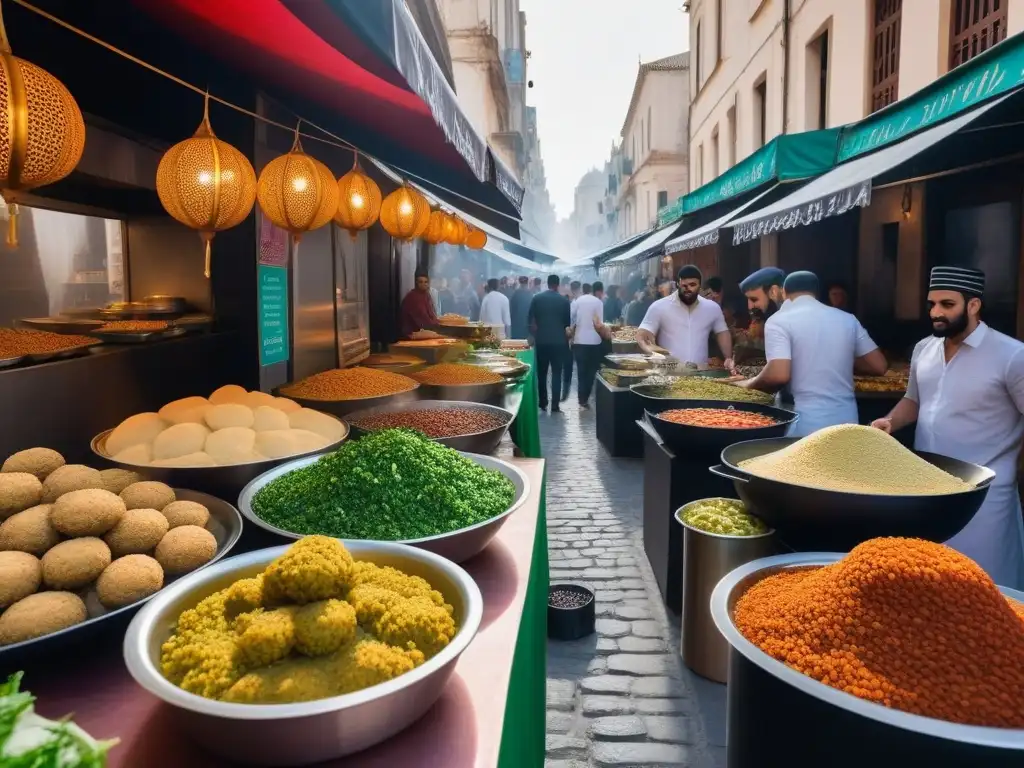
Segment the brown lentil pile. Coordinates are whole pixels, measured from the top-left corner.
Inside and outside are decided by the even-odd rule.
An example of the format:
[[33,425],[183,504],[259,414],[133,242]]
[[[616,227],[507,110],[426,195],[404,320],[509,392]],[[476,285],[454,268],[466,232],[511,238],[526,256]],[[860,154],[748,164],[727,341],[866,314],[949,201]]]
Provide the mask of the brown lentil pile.
[[87,336],[56,333],[26,329],[0,328],[0,360],[28,355],[58,352],[96,344],[97,340]]
[[829,686],[894,709],[956,723],[993,727],[1024,728],[1024,613],[1003,596],[987,574],[969,558],[944,545],[915,539],[881,538],[862,543],[834,565],[775,574],[754,585],[737,602],[734,620],[741,633],[770,656]]
[[461,408],[428,410],[422,409],[379,414],[367,417],[352,424],[365,431],[373,431],[391,428],[409,428],[417,430],[431,438],[445,438],[477,433],[499,428],[507,424],[507,418],[479,409]]
[[119,333],[145,333],[166,331],[169,327],[169,322],[160,320],[121,320],[117,321],[109,321],[97,329],[98,332]]
[[484,384],[498,383],[504,380],[500,375],[480,367],[458,363],[440,363],[409,375],[423,384],[442,386],[451,385]]
[[404,392],[413,389],[417,383],[408,377],[399,374],[357,366],[350,368],[328,370],[311,376],[282,389],[282,394],[303,399],[332,401],[376,397]]

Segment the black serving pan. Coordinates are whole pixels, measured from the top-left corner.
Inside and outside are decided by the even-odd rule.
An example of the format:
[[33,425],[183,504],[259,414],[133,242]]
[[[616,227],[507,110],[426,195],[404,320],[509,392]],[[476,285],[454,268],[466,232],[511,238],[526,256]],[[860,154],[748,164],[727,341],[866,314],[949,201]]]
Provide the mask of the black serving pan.
[[[645,409],[646,417],[658,433],[667,447],[677,456],[705,457],[710,459],[718,455],[728,446],[740,442],[763,438],[783,437],[790,424],[799,419],[798,414],[781,408],[753,403],[709,400],[686,400],[684,405],[659,406]],[[676,423],[662,418],[660,414],[670,410],[700,409],[727,409],[760,414],[775,419],[777,423],[771,426],[732,429],[691,426]]]
[[713,473],[733,480],[737,493],[751,511],[776,530],[780,540],[796,552],[817,551],[846,552],[866,540],[887,536],[911,537],[944,543],[961,531],[981,507],[995,474],[988,468],[933,453],[915,452],[920,458],[976,486],[970,490],[941,495],[898,495],[864,494],[820,489],[756,477],[739,467],[741,462],[782,449],[800,438],[783,438],[744,441],[727,447],[721,452],[721,464],[710,468]]

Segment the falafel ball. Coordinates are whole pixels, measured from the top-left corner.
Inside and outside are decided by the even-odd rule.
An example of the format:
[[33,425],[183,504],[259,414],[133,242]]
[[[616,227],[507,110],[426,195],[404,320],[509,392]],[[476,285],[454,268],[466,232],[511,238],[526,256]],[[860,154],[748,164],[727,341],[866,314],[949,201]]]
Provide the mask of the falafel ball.
[[111,563],[111,553],[107,544],[100,539],[92,537],[83,537],[62,542],[48,551],[42,558],[42,571],[44,583],[51,589],[64,590],[75,590],[86,586],[96,580],[99,576]]
[[186,525],[193,525],[201,527],[205,527],[210,518],[210,514],[207,507],[197,502],[182,500],[171,503],[162,510],[162,514],[166,519],[170,528],[174,528]]
[[13,551],[0,552],[0,609],[5,608],[37,591],[42,581],[42,571],[40,561],[34,556],[25,552]]
[[30,595],[10,606],[0,617],[0,646],[14,644],[53,633],[82,622],[87,619],[87,610],[85,604],[79,596],[71,592],[55,591],[48,591]]
[[144,481],[131,484],[121,491],[120,496],[128,509],[140,508],[162,510],[176,499],[174,490],[164,483],[153,481]]
[[96,586],[98,598],[104,607],[111,610],[125,606],[152,595],[163,587],[164,577],[163,569],[155,559],[146,555],[136,554],[129,554],[114,561],[100,574]]
[[0,473],[0,522],[15,514],[38,504],[43,494],[43,485],[35,475],[21,472],[11,472],[7,473]]
[[60,496],[73,491],[87,489],[103,489],[103,479],[99,470],[79,464],[72,464],[59,467],[49,474],[43,483],[42,503],[54,503]]
[[169,529],[168,521],[161,512],[154,509],[132,509],[126,511],[118,523],[102,537],[110,548],[113,557],[118,558],[126,555],[146,553],[154,549]]
[[133,471],[117,468],[101,470],[101,474],[103,481],[103,488],[115,494],[120,494],[120,492],[130,485],[143,480],[141,475]]
[[42,504],[30,508],[12,516],[0,524],[0,551],[15,550],[41,556],[60,541],[60,535],[52,525],[51,516],[52,504]]
[[94,536],[101,536],[110,530],[121,520],[126,510],[125,503],[117,495],[102,489],[92,488],[69,492],[61,496],[53,505],[50,518],[54,529],[69,537]]
[[31,474],[41,481],[58,468],[66,463],[64,457],[56,451],[43,447],[36,447],[17,452],[8,457],[0,468],[0,473],[16,473],[21,472]]
[[170,529],[156,546],[155,557],[168,575],[178,575],[190,572],[210,561],[216,555],[217,543],[214,535],[200,526],[186,525]]

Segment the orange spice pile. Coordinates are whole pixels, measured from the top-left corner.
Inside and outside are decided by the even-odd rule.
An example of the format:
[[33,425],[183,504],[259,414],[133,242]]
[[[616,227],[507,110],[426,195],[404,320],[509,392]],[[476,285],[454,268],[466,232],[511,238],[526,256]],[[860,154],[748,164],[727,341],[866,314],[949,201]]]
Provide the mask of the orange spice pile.
[[303,399],[333,401],[383,396],[411,390],[416,386],[416,382],[405,376],[395,373],[357,366],[352,368],[334,369],[315,374],[291,385],[282,388],[282,394]]
[[457,363],[440,363],[409,375],[423,384],[442,386],[476,384],[490,384],[504,381],[500,375],[481,367]]
[[98,340],[88,336],[64,334],[28,329],[22,329],[0,328],[0,360],[28,355],[52,353],[99,344]]
[[690,408],[688,409],[675,409],[663,412],[658,416],[662,419],[682,425],[715,428],[752,428],[773,426],[779,422],[775,419],[759,413],[743,411],[733,409],[703,408]]
[[914,539],[882,538],[863,543],[834,565],[777,574],[752,586],[736,604],[735,623],[744,636],[774,658],[827,685],[895,709],[957,723],[1024,729],[1024,608],[1006,599],[979,565],[944,545]]

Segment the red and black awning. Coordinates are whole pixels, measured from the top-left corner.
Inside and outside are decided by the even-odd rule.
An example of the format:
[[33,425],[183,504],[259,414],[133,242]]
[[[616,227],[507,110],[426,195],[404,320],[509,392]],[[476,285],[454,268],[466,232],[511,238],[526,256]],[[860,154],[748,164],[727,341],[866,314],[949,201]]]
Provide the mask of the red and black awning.
[[402,0],[133,0],[136,4],[207,52],[255,78],[269,92],[305,116],[430,188],[433,192],[518,238],[523,188],[472,127]]

